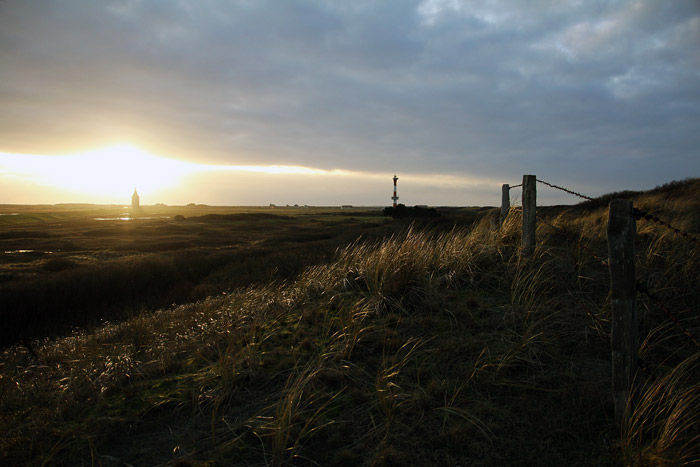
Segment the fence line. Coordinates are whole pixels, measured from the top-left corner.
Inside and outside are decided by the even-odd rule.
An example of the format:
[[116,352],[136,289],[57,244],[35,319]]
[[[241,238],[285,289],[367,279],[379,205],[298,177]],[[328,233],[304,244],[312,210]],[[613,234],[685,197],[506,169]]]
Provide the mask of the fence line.
[[542,180],[538,179],[537,181],[541,183],[556,189],[558,189],[573,195],[580,197],[580,198],[592,201],[595,199],[581,194],[577,192],[567,189],[563,187],[552,184]]
[[[633,210],[634,218],[638,220],[642,219],[651,221],[659,225],[663,226],[677,234],[682,236],[697,245],[700,245],[700,239],[692,234],[671,224],[671,223],[638,208],[634,207]],[[536,181],[548,186],[565,192],[589,201],[594,201],[596,199],[566,188],[537,178]],[[502,197],[501,220],[501,225],[505,219],[503,212],[505,197]],[[511,189],[523,186],[523,183],[516,185],[510,185],[504,184],[503,187],[508,187],[508,191]],[[508,200],[508,207],[509,205],[509,198]]]
[[[613,398],[615,409],[615,416],[618,421],[622,420],[624,412],[630,408],[633,385],[638,369],[645,369],[645,363],[638,358],[639,346],[637,315],[636,292],[642,293],[650,299],[652,303],[659,307],[681,332],[700,350],[700,344],[694,336],[648,287],[639,283],[635,276],[634,240],[636,236],[636,221],[642,219],[653,221],[700,246],[700,241],[697,237],[633,206],[632,201],[624,199],[615,199],[610,202],[608,226],[608,261],[602,260],[585,245],[578,244],[602,265],[607,266],[610,272],[612,317],[611,322],[611,349],[613,369]],[[568,234],[556,227],[541,216],[536,215],[536,182],[540,183],[590,201],[595,199],[572,190],[538,179],[533,175],[523,175],[523,184],[511,186],[506,184],[502,185],[502,201],[500,223],[502,225],[510,209],[510,189],[522,186],[523,224],[523,256],[529,256],[535,248],[535,219],[538,219],[560,233]],[[600,322],[589,313],[597,325]]]
[[[648,287],[635,280],[635,289],[649,298],[656,306],[660,308],[682,333],[700,350],[700,343],[686,327],[681,322],[663,303],[660,298],[653,293]],[[633,216],[635,220],[643,219],[650,220],[675,232],[687,238],[697,244],[700,244],[700,241],[692,235],[673,226],[668,222],[662,220],[642,210],[633,207]],[[542,181],[538,179],[538,181],[552,187],[560,189],[586,199],[593,199],[585,196],[555,185]],[[602,265],[608,266],[609,262],[601,259],[594,253],[584,245],[580,245]],[[541,216],[537,216],[537,218],[552,228],[564,234],[564,231],[554,226]]]
[[652,221],[673,231],[676,233],[681,235],[691,241],[697,245],[700,245],[700,240],[687,232],[683,230],[677,228],[673,226],[668,222],[662,220],[657,217],[639,209],[635,208],[633,213],[636,220],[643,219]]
[[[650,290],[647,286],[642,284],[638,281],[635,281],[636,290],[649,298],[653,304],[660,308],[682,333],[700,350],[700,343],[686,327],[682,323],[663,303],[661,299]],[[603,267],[609,267],[609,260],[602,259],[585,244],[579,243],[579,246],[585,251]],[[552,224],[544,217],[537,215],[537,219],[555,231],[564,235],[568,235],[568,232]],[[589,314],[599,325],[599,321],[589,313]]]

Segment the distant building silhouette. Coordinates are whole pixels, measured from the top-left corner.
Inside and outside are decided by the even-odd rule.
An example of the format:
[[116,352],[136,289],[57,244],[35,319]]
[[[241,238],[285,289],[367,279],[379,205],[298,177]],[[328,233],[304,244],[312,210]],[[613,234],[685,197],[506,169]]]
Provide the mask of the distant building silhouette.
[[137,192],[136,187],[132,196],[132,207],[133,209],[137,209],[140,208],[140,198]]

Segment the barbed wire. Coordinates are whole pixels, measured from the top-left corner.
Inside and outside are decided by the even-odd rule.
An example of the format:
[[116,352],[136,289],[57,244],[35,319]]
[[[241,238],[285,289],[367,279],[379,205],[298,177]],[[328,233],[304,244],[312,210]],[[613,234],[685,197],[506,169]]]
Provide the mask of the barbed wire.
[[522,185],[522,183],[519,183],[521,184],[510,186],[509,185],[509,189],[518,188],[516,187],[521,187]]
[[[666,315],[696,347],[700,350],[700,344],[694,336],[668,308],[664,304],[661,299],[657,296],[645,285],[635,282],[636,290],[645,295],[657,306],[663,311]],[[645,219],[656,223],[671,230],[698,245],[700,245],[700,239],[685,231],[674,226],[670,223],[637,208],[633,208],[633,216],[635,220]],[[589,201],[594,201],[594,198],[582,194],[554,184],[536,178],[536,181],[548,186],[565,192]],[[588,253],[601,265],[608,267],[609,261],[601,258],[597,255],[585,245],[579,242],[579,246]],[[542,216],[538,215],[536,217],[551,228],[561,234],[568,235],[566,231],[555,226]],[[588,313],[597,323],[599,321],[595,317]],[[509,188],[515,188],[523,184],[519,184]]]
[[633,208],[633,214],[635,219],[638,220],[643,219],[655,222],[655,223],[665,227],[686,238],[691,241],[697,245],[700,245],[700,240],[687,232],[676,227],[670,224],[670,223],[637,208]]
[[595,199],[591,197],[590,197],[554,184],[538,179],[535,180],[538,180],[536,181],[551,187],[568,193],[587,200],[592,201]]
[[666,315],[693,343],[700,351],[700,344],[691,333],[675,316],[663,303],[661,299],[652,292],[650,291],[648,287],[636,281],[635,285],[637,291],[645,295],[657,306],[663,311]]
[[[693,343],[700,351],[700,344],[691,333],[674,315],[664,304],[661,299],[657,296],[645,285],[635,282],[636,290],[645,295],[657,306],[663,311],[666,315]],[[635,207],[633,210],[633,216],[635,220],[639,220],[643,219],[652,221],[662,226],[679,234],[698,245],[700,245],[700,240],[686,232],[673,226],[668,222],[664,221],[657,217]]]
[[[657,306],[662,310],[665,314],[681,331],[685,336],[689,338],[698,349],[700,349],[700,344],[692,334],[668,308],[664,305],[662,300],[657,296],[646,286],[638,282],[635,282],[636,290],[645,295]],[[601,265],[605,267],[609,267],[609,261],[601,258],[586,245],[579,242],[579,246],[590,255]],[[538,214],[536,218],[557,232],[564,235],[569,235],[566,231],[554,225]],[[587,312],[592,319],[600,326],[600,320],[594,316],[589,312]]]
[[[633,208],[634,217],[638,220],[641,219],[652,221],[671,230],[698,245],[700,245],[700,239],[689,233],[670,224],[672,223],[663,220],[647,212],[641,210],[637,208]],[[550,187],[563,191],[589,201],[593,201],[593,198],[557,185],[539,179],[535,179],[539,182]]]

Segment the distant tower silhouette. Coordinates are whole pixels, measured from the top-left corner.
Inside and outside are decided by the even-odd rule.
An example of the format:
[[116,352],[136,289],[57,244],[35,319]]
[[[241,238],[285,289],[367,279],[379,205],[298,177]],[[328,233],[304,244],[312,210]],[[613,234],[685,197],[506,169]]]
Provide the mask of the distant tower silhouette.
[[391,199],[393,200],[393,207],[396,208],[397,206],[397,201],[399,198],[397,195],[397,183],[398,177],[394,174],[393,181],[393,195]]
[[137,209],[140,208],[140,198],[137,192],[136,187],[132,196],[132,207],[133,209]]

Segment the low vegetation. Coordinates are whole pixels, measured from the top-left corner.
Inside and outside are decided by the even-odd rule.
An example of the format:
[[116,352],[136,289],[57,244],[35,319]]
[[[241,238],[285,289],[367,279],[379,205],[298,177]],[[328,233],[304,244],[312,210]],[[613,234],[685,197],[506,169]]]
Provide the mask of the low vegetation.
[[[99,209],[73,213],[62,211],[52,215],[31,213],[11,217],[14,223],[0,233],[0,299],[3,304],[3,325],[0,329],[0,345],[4,346],[22,340],[65,334],[73,328],[98,324],[105,320],[116,321],[133,314],[168,306],[192,302],[253,284],[294,278],[307,266],[329,261],[337,247],[362,235],[369,238],[387,235],[386,223],[379,211],[344,213],[322,211],[311,214],[298,210],[274,214],[268,212],[234,212],[201,212],[201,209],[176,211],[194,215],[189,217],[171,212],[140,212],[141,216],[126,221],[121,218],[132,213]],[[16,224],[23,217],[32,219],[26,224]]]
[[[607,211],[603,205],[539,208],[538,245],[530,258],[520,256],[519,210],[513,209],[502,228],[497,229],[494,209],[472,225],[448,228],[443,218],[429,228],[415,225],[381,238],[357,239],[338,249],[330,259],[309,265],[298,275],[236,289],[195,302],[143,313],[87,331],[5,348],[0,361],[0,408],[5,435],[0,440],[2,465],[348,465],[689,465],[700,462],[700,352],[685,332],[700,337],[700,287],[697,282],[700,247],[663,226],[641,219],[638,224],[638,278],[658,300],[639,294],[642,371],[638,374],[636,400],[620,426],[614,421],[610,383],[609,304],[605,233]],[[632,194],[636,205],[697,236],[700,181],[690,180],[661,193]]]

